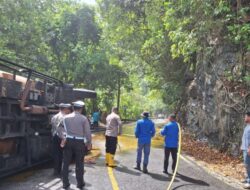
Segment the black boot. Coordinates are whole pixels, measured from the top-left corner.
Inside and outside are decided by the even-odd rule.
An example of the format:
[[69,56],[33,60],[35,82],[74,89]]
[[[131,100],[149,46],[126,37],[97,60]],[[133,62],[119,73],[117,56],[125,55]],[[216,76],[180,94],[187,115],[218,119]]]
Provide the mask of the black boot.
[[140,171],[141,170],[141,166],[140,165],[142,164],[138,163],[137,164],[134,168],[135,169]]
[[70,184],[65,184],[64,186],[63,184],[63,189],[67,190],[70,186]]
[[85,187],[85,182],[84,182],[81,184],[77,185],[78,190],[79,189],[83,189],[84,185]]
[[147,174],[148,173],[147,166],[148,165],[143,165],[143,173]]

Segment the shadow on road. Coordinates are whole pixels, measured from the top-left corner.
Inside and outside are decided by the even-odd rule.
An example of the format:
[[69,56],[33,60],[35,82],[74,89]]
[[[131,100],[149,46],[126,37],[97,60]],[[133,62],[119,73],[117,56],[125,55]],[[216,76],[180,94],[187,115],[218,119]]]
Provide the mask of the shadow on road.
[[205,186],[211,186],[209,184],[201,180],[196,179],[188,177],[179,173],[178,172],[176,177],[179,178],[184,181],[187,182],[198,185]]
[[[154,179],[161,181],[171,181],[171,176],[168,177],[166,176],[155,173],[149,173],[148,175],[152,177]],[[174,182],[178,182],[180,181],[175,179]]]
[[[37,185],[34,187],[32,187],[32,189],[37,190],[50,190],[52,189],[57,190],[61,190],[62,188],[62,181],[59,177],[55,178],[52,176],[47,176],[43,178],[42,179],[37,181]],[[74,173],[70,174],[69,173],[70,187],[67,189],[70,190],[74,190],[78,189],[77,186],[75,179]],[[90,187],[93,186],[89,183],[86,183],[84,190],[86,190]]]
[[172,189],[172,190],[176,190],[183,187],[190,186],[196,186],[198,184],[183,184],[181,185],[180,185]]
[[115,170],[121,172],[126,173],[130,175],[139,176],[142,174],[140,173],[135,171],[128,168],[129,167],[123,166],[119,166],[115,168]]

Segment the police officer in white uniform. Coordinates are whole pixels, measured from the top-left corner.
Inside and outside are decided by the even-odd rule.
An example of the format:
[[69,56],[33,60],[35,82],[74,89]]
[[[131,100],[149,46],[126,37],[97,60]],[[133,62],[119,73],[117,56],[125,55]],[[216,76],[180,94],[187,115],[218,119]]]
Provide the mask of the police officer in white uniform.
[[63,119],[65,115],[66,115],[70,113],[71,104],[66,104],[62,103],[58,105],[60,110],[59,113],[58,113],[52,117],[51,122],[52,128],[51,133],[52,131],[52,147],[53,153],[52,151],[54,162],[54,174],[55,176],[59,176],[61,172],[62,167],[63,151],[62,147],[60,146],[61,142],[61,134],[60,134],[62,131],[59,126]]
[[71,162],[72,156],[74,153],[75,158],[76,167],[75,174],[76,172],[77,188],[82,189],[85,185],[84,178],[83,180],[84,162],[84,158],[85,152],[88,150],[85,150],[85,144],[90,150],[91,148],[91,135],[90,126],[88,120],[82,113],[84,105],[84,102],[80,101],[76,101],[78,102],[73,102],[73,105],[74,111],[70,114],[64,117],[63,122],[62,122],[65,130],[66,138],[66,142],[64,147],[63,156],[63,189],[67,189],[70,185],[68,178],[68,174],[69,166]]

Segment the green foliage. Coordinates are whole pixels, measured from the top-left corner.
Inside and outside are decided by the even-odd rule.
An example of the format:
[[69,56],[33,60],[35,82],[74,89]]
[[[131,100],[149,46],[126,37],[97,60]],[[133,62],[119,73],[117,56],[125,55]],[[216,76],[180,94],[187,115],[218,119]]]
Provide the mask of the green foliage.
[[[233,1],[221,0],[157,0],[151,1],[135,0],[97,0],[97,7],[92,7],[75,0],[2,0],[0,7],[0,49],[0,55],[47,73],[68,82],[74,83],[80,87],[93,89],[98,92],[98,103],[102,109],[109,110],[116,102],[118,97],[117,92],[121,85],[121,111],[124,117],[138,117],[141,111],[148,110],[157,113],[161,112],[178,110],[187,83],[185,75],[193,76],[196,72],[197,62],[196,58],[197,54],[209,55],[217,45],[227,40],[231,40],[234,44],[239,45],[243,53],[250,50],[250,26],[248,21],[250,8],[243,5],[235,7]],[[239,80],[249,84],[249,75],[245,70]],[[224,73],[228,80],[234,80],[238,78],[229,73]],[[242,70],[246,69],[242,63]]]
[[[160,110],[174,110],[176,107],[179,100],[177,96],[184,89],[183,80],[184,74],[187,68],[187,64],[183,64],[183,60],[178,58],[178,56],[173,56],[170,49],[173,43],[170,39],[165,27],[165,14],[166,12],[163,0],[150,1],[129,1],[120,2],[113,0],[99,0],[99,7],[102,18],[103,28],[103,38],[105,43],[109,45],[109,54],[113,57],[117,57],[123,69],[130,73],[130,77],[133,81],[133,92],[124,93],[122,97],[122,104],[133,110],[133,117],[139,114],[144,109],[148,109],[151,111],[156,112]],[[169,89],[165,87],[164,83],[171,83],[172,90],[169,94]],[[156,97],[149,95],[152,93],[157,93]],[[138,83],[136,82],[137,80],[145,82]],[[145,90],[145,83],[147,84],[147,90]],[[180,88],[176,89],[178,85]]]
[[122,115],[123,118],[135,119],[140,118],[141,113],[146,110],[146,111],[150,111],[153,116],[158,113],[161,113],[166,111],[166,107],[162,100],[162,91],[151,89],[150,89],[145,80],[140,80],[142,81],[137,81],[133,82],[133,91],[128,92],[124,88],[123,90],[124,92],[122,93],[121,102],[122,105],[120,111]]
[[97,15],[94,8],[76,1],[60,0],[39,0],[35,1],[25,0],[2,0],[0,7],[1,16],[0,21],[1,25],[0,30],[0,48],[1,46],[0,56],[5,57],[14,61],[20,62],[35,69],[46,73],[62,80],[66,82],[75,83],[75,86],[97,90],[100,95],[99,104],[108,109],[113,105],[117,88],[117,81],[120,76],[122,83],[125,83],[127,77],[119,66],[114,66],[110,65],[106,53],[106,49],[102,44],[100,38],[102,32],[96,20]]
[[[247,47],[249,46],[249,23],[238,22],[240,18],[246,17],[249,12],[249,8],[242,6],[239,11],[235,11],[235,4],[225,0],[216,1],[212,0],[205,1],[201,0],[189,0],[185,1],[181,0],[171,1],[158,0],[152,1],[137,1],[127,0],[123,1],[107,0],[98,0],[102,26],[104,43],[108,44],[109,48],[109,55],[117,58],[120,65],[135,78],[146,80],[150,90],[144,94],[144,97],[153,90],[158,90],[168,110],[176,110],[182,101],[181,97],[185,91],[186,80],[185,75],[192,76],[196,71],[196,56],[199,52],[205,55],[210,55],[218,44],[224,43],[228,38],[235,39],[234,43],[240,43]],[[228,73],[227,79],[233,80],[237,78]],[[141,82],[136,88],[143,88]],[[144,98],[140,98],[142,103]],[[124,100],[127,104],[128,100]],[[135,94],[140,94],[140,91]],[[133,97],[136,97],[134,93]]]
[[244,80],[249,87],[250,85],[250,75],[249,74],[245,76],[244,79]]
[[233,41],[237,44],[241,44],[241,43],[245,45],[247,50],[250,50],[250,42],[249,44],[250,36],[250,25],[247,23],[243,24],[237,24],[229,25],[228,28],[230,33],[229,36],[231,37],[232,41]]

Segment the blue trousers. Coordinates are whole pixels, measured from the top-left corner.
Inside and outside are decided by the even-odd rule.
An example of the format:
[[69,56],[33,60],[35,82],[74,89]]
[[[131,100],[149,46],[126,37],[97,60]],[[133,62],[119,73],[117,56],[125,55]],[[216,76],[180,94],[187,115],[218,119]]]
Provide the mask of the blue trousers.
[[142,150],[144,154],[144,156],[143,165],[147,166],[149,161],[150,147],[152,145],[148,144],[139,144],[138,142],[137,153],[137,163],[140,164],[141,164],[142,156]]
[[246,169],[247,177],[246,179],[247,183],[250,183],[250,156],[248,155],[247,150],[243,150],[243,154],[244,164]]

